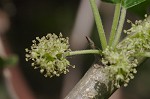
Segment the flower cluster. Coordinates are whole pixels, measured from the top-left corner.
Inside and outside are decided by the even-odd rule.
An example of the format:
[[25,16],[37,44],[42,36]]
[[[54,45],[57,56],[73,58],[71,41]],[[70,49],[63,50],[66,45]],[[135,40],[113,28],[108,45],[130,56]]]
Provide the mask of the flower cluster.
[[68,67],[71,66],[69,61],[66,59],[67,53],[68,55],[71,50],[69,49],[69,45],[68,38],[63,38],[62,34],[60,32],[59,36],[58,36],[54,34],[47,34],[47,36],[43,36],[41,39],[38,37],[35,38],[37,39],[32,41],[33,43],[31,47],[31,49],[25,49],[27,53],[26,56],[26,61],[31,60],[33,61],[31,65],[34,66],[35,70],[37,68],[40,68],[40,72],[46,74],[44,75],[45,77],[50,76],[48,77],[58,76],[63,73],[66,74],[68,71],[69,73]]
[[125,30],[125,33],[129,34],[127,38],[125,38],[122,42],[117,45],[115,49],[108,47],[103,51],[104,57],[102,60],[102,62],[111,73],[110,77],[114,82],[116,87],[119,88],[120,86],[120,82],[125,84],[124,85],[124,86],[128,86],[127,85],[129,81],[129,80],[134,78],[134,73],[136,73],[137,72],[135,67],[138,65],[138,59],[140,59],[138,55],[138,54],[146,52],[150,50],[150,21],[148,18],[143,21],[136,21],[135,24],[131,23],[132,27],[128,30]]
[[132,52],[133,51],[127,51],[123,49],[121,50],[115,49],[115,50],[111,48],[107,47],[103,52],[104,56],[106,56],[102,59],[102,63],[106,66],[105,68],[109,71],[111,75],[110,74],[110,79],[114,81],[115,87],[119,88],[120,86],[121,81],[123,84],[124,82],[124,86],[128,86],[127,85],[129,81],[129,80],[134,78],[133,74],[137,72],[135,68],[135,66],[136,68],[138,63],[137,59],[131,56]]

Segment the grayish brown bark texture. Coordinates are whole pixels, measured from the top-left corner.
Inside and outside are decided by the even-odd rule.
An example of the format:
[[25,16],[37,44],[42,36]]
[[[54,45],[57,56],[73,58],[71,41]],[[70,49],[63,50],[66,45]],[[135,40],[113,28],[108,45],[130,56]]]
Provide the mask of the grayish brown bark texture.
[[104,69],[104,67],[98,64],[94,64],[86,73],[84,76],[77,84],[73,89],[65,98],[66,99],[108,99],[110,95],[111,95],[113,90],[111,86],[112,86],[111,82],[109,78],[110,73],[105,70],[107,69]]

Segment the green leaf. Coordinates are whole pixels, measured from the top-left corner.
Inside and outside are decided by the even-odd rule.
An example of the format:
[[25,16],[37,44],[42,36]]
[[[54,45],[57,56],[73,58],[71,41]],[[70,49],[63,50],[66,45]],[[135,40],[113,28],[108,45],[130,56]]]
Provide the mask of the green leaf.
[[126,8],[130,8],[143,2],[147,0],[123,0],[122,5],[122,6]]
[[130,8],[143,2],[147,0],[102,0],[102,1],[115,4],[120,3],[121,3],[121,5],[125,8]]
[[149,12],[148,9],[150,6],[150,0],[146,0],[146,1],[142,3],[137,6],[135,6],[129,9],[129,11],[141,17],[141,18],[145,18],[144,15]]

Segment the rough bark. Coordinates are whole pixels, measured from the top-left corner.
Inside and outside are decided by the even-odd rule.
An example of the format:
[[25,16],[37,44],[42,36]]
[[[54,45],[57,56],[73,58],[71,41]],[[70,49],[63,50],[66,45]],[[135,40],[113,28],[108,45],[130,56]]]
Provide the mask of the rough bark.
[[86,73],[83,78],[79,81],[73,89],[65,98],[66,99],[108,99],[111,94],[112,94],[113,90],[114,90],[112,86],[112,82],[110,81],[109,76],[110,75],[108,71],[107,72],[105,68],[104,70],[104,67],[98,64],[94,64]]

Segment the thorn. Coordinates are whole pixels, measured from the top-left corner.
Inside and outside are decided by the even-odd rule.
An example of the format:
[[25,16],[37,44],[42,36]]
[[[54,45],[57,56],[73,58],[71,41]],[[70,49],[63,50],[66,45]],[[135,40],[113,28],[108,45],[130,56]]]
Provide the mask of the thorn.
[[88,37],[86,35],[86,38],[89,44],[92,49],[96,49],[94,42]]

